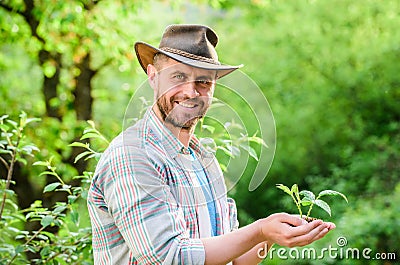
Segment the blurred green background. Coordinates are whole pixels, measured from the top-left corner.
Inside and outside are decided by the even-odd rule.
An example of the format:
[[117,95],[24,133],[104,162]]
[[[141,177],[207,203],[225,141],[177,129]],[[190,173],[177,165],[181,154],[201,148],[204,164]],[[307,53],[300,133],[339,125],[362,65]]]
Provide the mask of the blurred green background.
[[[31,165],[35,161],[53,158],[62,177],[75,185],[80,185],[72,177],[85,171],[94,171],[95,161],[74,163],[74,158],[80,151],[67,145],[78,139],[87,125],[85,120],[93,120],[101,133],[110,140],[122,130],[125,110],[136,89],[145,81],[146,76],[137,61],[133,49],[134,42],[140,40],[157,45],[165,26],[174,23],[198,23],[210,25],[219,35],[220,41],[217,48],[221,62],[234,65],[244,63],[242,70],[258,85],[270,104],[276,123],[276,151],[273,163],[267,177],[255,191],[250,192],[248,188],[251,174],[245,174],[229,194],[236,199],[241,226],[279,211],[295,213],[296,209],[288,196],[275,188],[275,184],[280,183],[290,186],[296,182],[300,188],[318,192],[325,189],[335,189],[347,195],[349,203],[333,198],[326,198],[332,209],[332,217],[317,209],[313,215],[336,223],[337,228],[312,246],[319,250],[327,246],[337,247],[337,237],[345,236],[348,248],[371,248],[373,253],[400,253],[400,0],[277,1],[260,0],[160,1],[104,1],[2,0],[0,6],[0,115],[6,114],[15,119],[23,109],[30,117],[39,117],[43,120],[29,127],[26,135],[40,150],[26,165],[18,164],[13,176],[15,183],[12,187],[18,195],[18,205],[23,209],[36,200],[43,200],[49,207],[59,199],[42,195],[46,179],[38,177],[40,169]],[[323,260],[266,258],[267,264],[394,264],[396,260],[374,260],[330,258],[327,254]],[[81,200],[81,226],[89,226],[84,200]],[[248,166],[250,170],[258,162],[250,159]],[[251,106],[256,109],[265,106]]]

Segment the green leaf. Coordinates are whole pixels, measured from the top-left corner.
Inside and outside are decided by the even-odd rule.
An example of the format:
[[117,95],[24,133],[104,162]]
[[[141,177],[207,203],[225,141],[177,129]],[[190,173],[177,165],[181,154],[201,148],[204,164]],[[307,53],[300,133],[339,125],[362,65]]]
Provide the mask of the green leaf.
[[313,202],[314,204],[314,202],[307,199],[302,199],[304,200],[301,200],[300,204],[303,206],[308,206],[312,204]]
[[313,192],[307,190],[303,190],[299,192],[299,194],[305,196],[303,197],[309,201],[313,201],[315,200],[315,196]]
[[298,188],[297,184],[293,184],[291,188],[291,192],[294,193],[298,193]]
[[26,124],[33,122],[38,122],[42,120],[39,118],[27,118],[26,120]]
[[240,156],[240,149],[235,146],[229,145],[228,144],[227,148],[232,154],[234,157],[239,156]]
[[315,204],[324,210],[331,216],[331,210],[329,206],[325,201],[318,199],[319,200],[315,200]]
[[88,196],[88,191],[87,190],[83,190],[81,193],[81,195],[82,199],[86,200]]
[[208,125],[204,125],[203,123],[202,128],[206,130],[208,130],[212,135],[214,133],[215,129],[215,127]]
[[43,191],[43,193],[54,191],[57,187],[61,185],[62,184],[58,182],[54,182],[56,183],[53,183],[46,185]]
[[79,213],[76,211],[71,211],[70,214],[71,219],[74,224],[79,225]]
[[276,186],[277,188],[282,190],[286,193],[290,195],[292,195],[292,193],[290,189],[286,186],[282,184],[277,184]]
[[44,246],[40,252],[40,254],[42,257],[45,256],[49,255],[51,253],[51,249],[50,246]]
[[101,154],[99,153],[94,153],[90,155],[85,158],[85,160],[90,160],[88,159],[94,158],[98,160],[101,156]]
[[9,126],[8,126],[5,124],[0,124],[0,130],[5,131],[5,132],[9,130]]
[[7,120],[7,123],[11,124],[13,128],[14,127],[16,130],[18,127],[18,123],[12,120]]
[[258,159],[256,151],[252,147],[248,145],[240,144],[240,147],[247,151],[249,155],[255,159],[257,162],[258,160]]
[[19,156],[15,159],[20,162],[26,166],[27,164],[27,160],[24,158]]
[[297,184],[293,184],[291,190],[292,194],[294,194],[296,198],[297,202],[300,202],[301,200],[299,196],[299,191],[298,186]]
[[259,145],[261,145],[267,148],[269,148],[268,146],[262,138],[255,136],[250,136],[252,137],[248,137],[248,141],[256,143]]
[[231,151],[222,146],[217,146],[217,150],[218,149],[222,150],[225,154],[232,158],[234,157]]
[[87,120],[87,123],[93,128],[95,128],[95,124],[94,121],[90,120]]
[[75,202],[77,198],[77,196],[75,195],[68,195],[68,203],[71,204]]
[[227,165],[221,163],[220,166],[222,171],[225,172],[227,171]]
[[83,134],[92,133],[96,133],[97,131],[93,128],[85,128],[83,132]]
[[30,154],[34,151],[40,151],[39,148],[32,144],[27,144],[29,145],[26,145],[22,147],[21,146],[21,150],[23,150],[26,154]]
[[15,247],[15,253],[18,254],[24,252],[24,246],[23,245],[19,245]]
[[319,193],[318,197],[321,197],[326,195],[335,196],[339,195],[340,196],[348,203],[348,201],[347,197],[343,194],[337,191],[331,190],[324,190]]
[[54,172],[50,171],[43,171],[43,172],[38,175],[40,176],[45,175],[49,175],[56,176],[58,175]]
[[46,167],[50,164],[46,161],[36,161],[38,162],[34,162],[33,165],[36,166],[45,166]]
[[61,213],[68,208],[66,207],[68,206],[62,205],[61,206],[57,206],[53,211],[53,213],[57,215]]
[[101,138],[101,136],[97,133],[86,133],[79,139],[82,140],[90,138]]
[[12,155],[12,151],[10,150],[8,150],[0,149],[0,154],[3,153],[4,154],[8,154]]
[[83,152],[76,156],[75,161],[74,159],[74,163],[75,163],[85,156],[92,154],[92,152],[90,151],[86,151],[84,152]]
[[9,115],[2,115],[0,118],[0,122],[1,122],[9,117]]
[[41,221],[41,225],[44,227],[46,227],[52,224],[53,222],[54,224],[54,217],[50,215],[47,215],[43,217]]
[[70,144],[67,146],[74,147],[79,147],[88,148],[89,146],[89,144],[87,143],[75,142]]

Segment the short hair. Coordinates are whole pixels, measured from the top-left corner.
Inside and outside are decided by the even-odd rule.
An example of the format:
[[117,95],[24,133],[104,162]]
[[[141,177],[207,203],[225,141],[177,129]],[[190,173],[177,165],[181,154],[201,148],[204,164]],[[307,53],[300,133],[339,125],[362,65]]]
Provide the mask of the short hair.
[[168,56],[160,52],[155,54],[153,60],[153,64],[157,70],[158,71],[160,71],[162,67],[161,63],[164,62],[166,62],[169,58]]

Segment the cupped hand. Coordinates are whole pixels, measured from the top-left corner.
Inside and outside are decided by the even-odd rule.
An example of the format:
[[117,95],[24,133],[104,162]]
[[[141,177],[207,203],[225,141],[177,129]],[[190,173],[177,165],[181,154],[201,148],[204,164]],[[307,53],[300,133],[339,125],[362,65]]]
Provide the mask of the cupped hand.
[[316,220],[309,223],[306,221],[296,216],[285,213],[278,213],[270,215],[266,218],[260,220],[260,228],[262,234],[268,242],[277,244],[288,247],[303,246],[307,245],[323,237],[331,230],[335,228],[335,224],[328,222],[324,222],[321,220]]

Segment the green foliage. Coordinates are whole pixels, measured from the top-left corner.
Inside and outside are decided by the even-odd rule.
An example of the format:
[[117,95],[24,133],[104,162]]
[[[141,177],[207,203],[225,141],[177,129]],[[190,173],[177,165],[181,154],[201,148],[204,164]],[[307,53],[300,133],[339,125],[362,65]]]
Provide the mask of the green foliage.
[[[46,229],[60,228],[51,239],[68,245],[80,229],[89,228],[82,195],[73,204],[80,218],[70,216],[71,209],[61,213],[54,212],[55,203],[43,203],[56,194],[68,194],[68,186],[64,186],[57,176],[67,185],[77,179],[79,162],[89,162],[85,170],[90,171],[96,159],[85,159],[94,154],[90,150],[102,150],[106,144],[98,138],[82,140],[81,147],[67,145],[77,142],[86,126],[85,121],[78,118],[74,105],[77,98],[74,93],[81,73],[94,73],[90,93],[93,97],[92,118],[101,133],[111,140],[120,130],[125,108],[130,97],[146,78],[135,59],[131,44],[138,39],[157,45],[160,33],[167,24],[178,22],[207,24],[215,28],[220,37],[218,48],[220,61],[230,64],[244,63],[242,70],[256,82],[270,102],[276,120],[277,136],[277,148],[274,162],[266,180],[253,193],[247,190],[253,170],[257,165],[265,166],[264,161],[256,161],[259,156],[257,146],[250,141],[254,131],[244,136],[242,143],[253,148],[256,154],[249,161],[244,175],[230,191],[237,203],[241,225],[289,207],[292,197],[282,198],[280,192],[272,186],[276,183],[295,183],[308,190],[322,190],[326,188],[343,191],[352,203],[347,206],[338,201],[331,202],[336,212],[332,219],[338,226],[317,247],[329,246],[339,235],[348,237],[349,246],[367,246],[374,250],[395,251],[400,239],[397,216],[400,155],[400,75],[399,53],[400,33],[398,29],[400,8],[397,0],[377,1],[372,0],[304,1],[232,1],[228,0],[192,1],[49,1],[33,1],[36,5],[32,11],[32,17],[38,19],[37,35],[32,34],[31,27],[21,14],[25,9],[24,1],[0,1],[0,116],[7,113],[9,117],[2,116],[1,164],[9,167],[14,149],[7,141],[7,134],[15,147],[18,132],[20,109],[42,121],[28,124],[15,157],[15,180],[8,182],[7,176],[1,175],[1,195],[6,195],[1,222],[0,257],[9,259],[16,254],[15,264],[26,263],[24,241],[15,237],[33,237],[32,232],[24,226],[28,212],[21,212],[20,204],[24,201],[18,189],[20,183],[31,183],[30,189],[22,192],[32,194],[33,207],[24,207],[38,212],[35,223],[40,223],[45,213],[51,215],[44,222]],[[216,142],[210,142],[211,146],[221,146],[215,153],[224,165],[232,155],[248,148],[235,144],[235,139],[226,136],[224,127],[205,119],[202,128],[205,138],[213,138]],[[60,66],[60,80],[54,87],[57,95],[45,103],[43,81],[56,76]],[[91,263],[89,246],[82,251],[82,262]],[[318,260],[316,264],[345,264],[349,261]],[[58,117],[47,115],[47,103],[58,110]],[[82,151],[89,151],[76,163],[72,163]],[[87,66],[81,64],[89,53],[91,59]],[[242,117],[249,124],[253,123],[253,116]],[[40,175],[43,169],[51,173],[55,164],[54,174]],[[45,164],[32,167],[33,159]],[[352,260],[351,264],[363,264],[364,260]],[[292,264],[293,260],[278,260],[282,263]],[[315,207],[313,214],[319,215],[320,209]],[[28,176],[21,182],[15,182],[23,176]],[[72,220],[79,221],[79,229]],[[239,108],[241,103],[231,102]],[[42,200],[42,206],[34,203]]]
[[[73,177],[80,180],[81,186],[72,186],[66,183],[57,172],[57,168],[53,165],[52,160],[33,162],[34,166],[46,167],[39,176],[52,176],[58,181],[50,183],[44,187],[43,193],[59,192],[67,194],[67,201],[58,201],[50,208],[44,207],[41,200],[37,200],[26,209],[22,209],[16,204],[17,198],[15,193],[10,189],[15,161],[22,161],[26,164],[25,156],[32,155],[32,151],[40,151],[25,137],[24,130],[29,123],[40,119],[32,118],[27,118],[27,114],[21,113],[19,123],[14,121],[6,116],[1,116],[0,123],[2,132],[1,137],[1,153],[9,155],[9,162],[2,160],[7,169],[7,179],[1,181],[0,190],[2,195],[0,218],[0,264],[46,264],[50,263],[55,264],[91,264],[91,229],[86,222],[85,226],[80,226],[82,211],[79,206],[86,199],[88,186],[92,176],[92,172],[86,172],[81,176]],[[32,258],[29,263],[26,254],[36,254],[40,258]],[[28,224],[38,229],[31,231],[24,229]],[[91,122],[92,127],[85,132],[93,133],[95,124]],[[87,134],[85,139],[90,138]]]
[[256,150],[253,146],[258,147],[263,146],[267,147],[267,146],[263,139],[257,136],[257,133],[251,136],[245,133],[248,131],[242,126],[234,121],[228,122],[222,125],[219,124],[212,120],[205,117],[201,119],[197,127],[196,134],[199,138],[201,143],[210,151],[214,153],[217,157],[222,170],[226,172],[228,163],[232,163],[231,159],[238,158],[241,154],[245,153],[253,159],[257,161],[260,160]]
[[[84,151],[75,157],[74,163],[85,157],[85,161],[86,160],[93,158],[99,159],[102,153],[94,150],[90,147],[90,143],[75,142],[71,144],[68,146],[75,147],[81,147],[85,149],[85,151]],[[93,121],[89,120],[88,122],[90,126],[83,131],[83,134],[80,140],[91,139],[98,139],[103,142],[107,147],[109,143],[109,142],[96,128],[95,124]]]
[[[282,184],[278,184],[275,186],[279,189],[283,190],[286,194],[290,195],[298,210],[301,219],[303,217],[302,206],[309,206],[305,219],[309,219],[313,206],[316,205],[322,209],[326,212],[331,216],[331,209],[328,203],[320,199],[321,197],[329,195],[330,196],[341,196],[347,203],[348,201],[347,197],[343,194],[337,191],[331,190],[324,190],[320,192],[317,197],[313,192],[306,190],[301,190],[300,192],[297,184],[293,184],[291,188],[288,187]],[[299,196],[303,196],[302,198]]]

